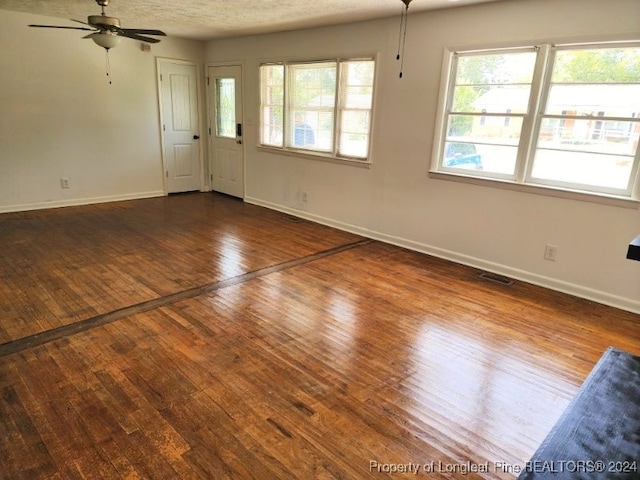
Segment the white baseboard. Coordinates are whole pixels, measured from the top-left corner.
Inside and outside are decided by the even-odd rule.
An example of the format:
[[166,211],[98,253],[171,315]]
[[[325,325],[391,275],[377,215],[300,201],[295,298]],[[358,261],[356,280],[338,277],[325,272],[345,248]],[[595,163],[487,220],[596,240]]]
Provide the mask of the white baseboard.
[[83,205],[121,201],[164,196],[164,191],[160,190],[158,191],[140,192],[129,194],[115,195],[95,197],[70,199],[14,205],[0,206],[0,213],[4,213],[55,208]]
[[403,238],[341,222],[292,208],[251,197],[245,197],[245,202],[264,207],[369,238],[455,262],[485,271],[491,272],[550,289],[634,313],[640,314],[640,301],[611,294],[580,285],[526,271],[448,250]]

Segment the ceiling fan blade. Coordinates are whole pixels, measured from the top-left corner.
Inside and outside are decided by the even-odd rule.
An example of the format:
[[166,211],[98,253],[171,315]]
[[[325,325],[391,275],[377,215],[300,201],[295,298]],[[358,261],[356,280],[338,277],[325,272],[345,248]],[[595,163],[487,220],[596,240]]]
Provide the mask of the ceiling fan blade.
[[123,30],[118,34],[121,36],[149,43],[158,43],[160,40],[154,38],[141,36],[134,33],[129,32],[125,30]]
[[83,27],[75,27],[61,26],[41,25],[35,25],[31,24],[33,25],[29,25],[29,27],[44,28],[53,28],[64,29],[83,30],[92,31],[95,29]]
[[69,19],[72,21],[83,24],[83,25],[94,26],[86,22],[74,19]]
[[139,29],[122,28],[121,31],[124,32],[133,34],[152,35],[165,36],[167,35],[163,32],[159,30]]

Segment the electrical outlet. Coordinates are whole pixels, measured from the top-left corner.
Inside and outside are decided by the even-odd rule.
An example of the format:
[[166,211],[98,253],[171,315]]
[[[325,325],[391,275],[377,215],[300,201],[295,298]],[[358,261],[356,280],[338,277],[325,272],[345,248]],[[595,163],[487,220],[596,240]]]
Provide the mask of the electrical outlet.
[[557,257],[558,251],[558,246],[547,244],[545,249],[544,258],[545,259],[551,261],[555,261]]
[[306,192],[302,192],[302,200],[304,203],[308,202],[308,193]]
[[70,187],[70,182],[68,177],[62,177],[61,180],[61,188],[65,189],[69,189]]

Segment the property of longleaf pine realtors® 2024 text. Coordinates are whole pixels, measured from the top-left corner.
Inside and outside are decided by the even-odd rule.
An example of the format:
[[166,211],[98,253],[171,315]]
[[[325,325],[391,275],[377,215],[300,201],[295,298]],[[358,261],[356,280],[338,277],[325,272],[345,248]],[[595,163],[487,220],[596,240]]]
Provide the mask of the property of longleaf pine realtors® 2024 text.
[[519,465],[513,465],[502,462],[496,462],[474,463],[470,462],[462,463],[446,463],[433,461],[424,463],[417,462],[397,463],[380,463],[374,460],[370,460],[369,469],[370,472],[386,473],[409,473],[415,475],[429,473],[458,473],[462,474],[475,473],[501,472],[520,473],[525,468]]

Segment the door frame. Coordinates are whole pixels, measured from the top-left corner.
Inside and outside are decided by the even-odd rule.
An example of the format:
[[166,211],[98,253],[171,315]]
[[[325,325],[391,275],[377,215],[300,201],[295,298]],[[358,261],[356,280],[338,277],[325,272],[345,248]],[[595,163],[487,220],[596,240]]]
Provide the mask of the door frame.
[[[158,126],[160,134],[162,165],[163,190],[166,197],[169,193],[168,178],[168,165],[165,148],[165,133],[163,129],[165,122],[163,110],[163,105],[162,82],[161,78],[162,72],[162,64],[169,63],[181,65],[194,66],[196,70],[196,94],[197,114],[200,126],[200,132],[202,132],[202,125],[207,125],[203,120],[201,102],[202,97],[201,66],[196,62],[166,57],[156,57],[157,88],[159,115],[159,124]],[[200,141],[199,152],[199,191],[206,191],[205,178],[204,148]]]
[[207,177],[208,191],[213,191],[213,182],[214,162],[212,145],[214,124],[213,98],[211,92],[208,73],[210,67],[227,67],[234,66],[240,68],[240,76],[242,84],[239,93],[241,96],[243,127],[242,143],[240,146],[242,153],[243,189],[243,194],[242,201],[246,196],[246,151],[245,147],[247,135],[247,127],[253,125],[248,125],[245,115],[246,108],[245,105],[245,70],[243,61],[229,61],[225,62],[207,62],[204,67],[205,85],[207,138],[207,161],[208,173]]

